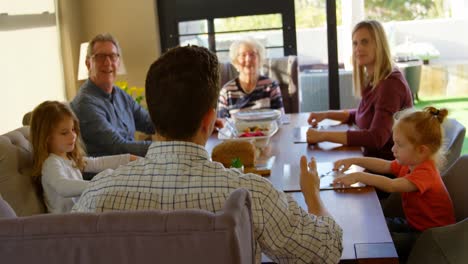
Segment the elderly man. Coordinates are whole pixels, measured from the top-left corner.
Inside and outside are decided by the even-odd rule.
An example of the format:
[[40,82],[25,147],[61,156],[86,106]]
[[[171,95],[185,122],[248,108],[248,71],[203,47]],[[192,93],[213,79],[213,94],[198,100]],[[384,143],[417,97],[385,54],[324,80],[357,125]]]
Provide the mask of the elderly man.
[[121,50],[116,39],[109,34],[99,34],[90,41],[87,52],[86,65],[89,71],[89,78],[81,87],[77,95],[70,104],[79,120],[83,138],[89,155],[94,156],[99,156],[126,153],[142,156],[146,155],[146,153],[152,141],[135,141],[134,136],[136,130],[149,134],[154,134],[155,130],[148,112],[136,103],[134,99],[114,84],[117,71],[120,65]]
[[252,196],[252,211],[257,263],[259,263],[262,251],[278,263],[338,263],[342,250],[342,231],[324,207],[319,196],[319,182],[314,159],[308,165],[305,157],[301,157],[301,186],[308,209],[304,210],[289,196],[275,189],[269,181],[255,174],[243,174],[234,169],[225,169],[221,163],[211,161],[204,147],[211,134],[217,115],[216,110],[219,78],[217,57],[205,48],[191,46],[174,48],[159,58],[149,69],[146,81],[146,94],[149,111],[156,128],[156,141],[150,146],[146,158],[121,167],[114,171],[98,174],[83,194],[73,210],[80,212],[99,212],[113,210],[144,210],[155,209],[170,210],[190,208],[197,208],[215,212],[220,210],[230,193],[237,188],[247,188]]

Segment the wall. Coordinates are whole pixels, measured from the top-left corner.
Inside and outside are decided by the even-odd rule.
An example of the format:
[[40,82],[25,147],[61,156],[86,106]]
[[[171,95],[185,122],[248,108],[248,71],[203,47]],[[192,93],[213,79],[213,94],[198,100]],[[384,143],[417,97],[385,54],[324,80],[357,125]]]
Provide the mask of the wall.
[[61,52],[63,67],[63,72],[65,83],[66,100],[69,100],[75,96],[79,86],[77,82],[78,61],[80,45],[82,37],[81,22],[81,15],[82,17],[80,1],[59,0],[57,3],[57,10],[60,35]]
[[[130,86],[144,87],[147,71],[152,62],[160,55],[160,50],[159,29],[157,25],[155,1],[151,0],[127,1],[129,0],[102,0],[98,1],[90,0],[81,0],[82,24],[81,23],[82,35],[81,42],[88,41],[98,33],[108,32],[114,35],[118,40],[121,46],[124,60],[127,71],[127,75],[118,77],[118,80],[127,80]],[[76,52],[79,53],[79,46]],[[78,65],[78,60],[76,60],[76,65]]]
[[[63,101],[65,97],[64,82],[62,71],[60,48],[59,42],[57,37],[58,33],[53,5],[45,5],[45,3],[37,3],[33,6],[33,0],[8,2],[8,6],[4,5],[5,9],[0,12],[10,12],[10,15],[1,15],[0,28],[0,62],[1,82],[0,89],[1,93],[0,100],[0,135],[22,126],[22,117],[40,103],[46,100],[56,100]],[[27,14],[15,16],[12,11],[16,8]],[[52,15],[41,14],[44,10],[49,10]]]

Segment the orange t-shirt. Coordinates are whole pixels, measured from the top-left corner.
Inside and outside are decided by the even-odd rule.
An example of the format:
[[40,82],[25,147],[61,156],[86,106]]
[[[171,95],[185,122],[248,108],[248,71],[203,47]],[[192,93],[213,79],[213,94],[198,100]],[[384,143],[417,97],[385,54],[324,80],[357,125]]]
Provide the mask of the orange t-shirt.
[[391,164],[392,172],[398,177],[403,177],[412,182],[418,189],[418,191],[402,193],[402,199],[403,209],[407,220],[410,226],[420,231],[435,227],[443,226],[455,223],[454,208],[450,196],[433,161],[431,160],[426,161],[416,166],[413,171],[410,171],[408,166],[403,166],[395,159]]

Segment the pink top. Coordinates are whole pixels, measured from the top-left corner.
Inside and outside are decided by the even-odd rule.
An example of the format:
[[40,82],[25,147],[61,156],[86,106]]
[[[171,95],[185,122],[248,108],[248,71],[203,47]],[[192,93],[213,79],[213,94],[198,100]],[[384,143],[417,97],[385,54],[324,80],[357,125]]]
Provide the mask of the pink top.
[[431,160],[426,161],[416,166],[413,171],[410,171],[408,166],[403,166],[395,160],[391,164],[392,172],[398,177],[403,177],[412,182],[418,189],[418,191],[402,193],[402,204],[406,219],[410,226],[418,230],[423,231],[429,228],[443,226],[455,223],[455,216],[452,201],[438,171],[433,161]]
[[394,68],[391,74],[385,79],[380,82],[373,91],[370,85],[363,90],[361,101],[357,109],[351,110],[348,122],[355,124],[361,129],[353,131],[347,131],[347,141],[349,146],[360,146],[364,147],[364,155],[381,158],[388,160],[394,159],[391,149],[393,145],[392,135],[393,115],[399,111],[413,106],[411,93],[408,84],[403,75],[397,68]]

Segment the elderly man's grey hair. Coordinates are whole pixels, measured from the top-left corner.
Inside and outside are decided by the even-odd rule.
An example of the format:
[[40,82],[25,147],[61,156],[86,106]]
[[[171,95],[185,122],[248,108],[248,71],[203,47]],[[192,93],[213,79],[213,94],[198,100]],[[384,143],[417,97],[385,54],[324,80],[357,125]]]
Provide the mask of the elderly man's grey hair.
[[258,55],[259,61],[258,67],[260,68],[265,58],[265,49],[263,45],[257,40],[251,37],[247,37],[234,41],[231,45],[229,50],[229,54],[231,61],[231,62],[234,66],[236,64],[236,60],[239,54],[238,53],[240,45],[245,44],[246,44],[252,47],[256,51]]
[[117,51],[120,56],[122,55],[120,46],[116,38],[114,38],[111,34],[107,33],[103,33],[105,34],[99,34],[94,37],[89,43],[87,50],[87,58],[90,58],[93,54],[92,55],[94,44],[97,42],[112,42],[117,49]]

